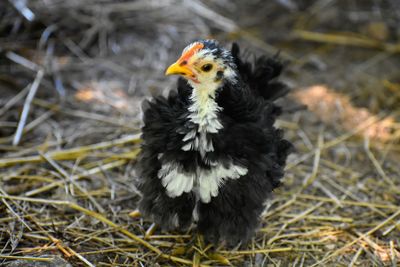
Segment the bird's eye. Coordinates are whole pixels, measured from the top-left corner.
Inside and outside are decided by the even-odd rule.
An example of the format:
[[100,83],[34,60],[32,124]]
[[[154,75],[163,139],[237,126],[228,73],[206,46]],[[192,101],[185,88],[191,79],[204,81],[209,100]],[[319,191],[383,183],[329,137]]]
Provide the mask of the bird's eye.
[[213,65],[211,64],[205,64],[201,67],[202,71],[207,72],[209,72],[211,69],[212,71]]

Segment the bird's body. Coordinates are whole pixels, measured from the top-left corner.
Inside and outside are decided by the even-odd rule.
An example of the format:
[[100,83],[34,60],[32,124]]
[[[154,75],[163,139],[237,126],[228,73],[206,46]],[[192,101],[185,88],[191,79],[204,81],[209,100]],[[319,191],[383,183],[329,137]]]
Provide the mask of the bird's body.
[[215,41],[206,40],[193,43],[185,49],[180,60],[168,69],[166,74],[181,74],[189,81],[179,78],[177,92],[171,92],[168,98],[158,97],[144,105],[143,145],[139,163],[139,189],[143,194],[139,207],[144,214],[165,228],[187,228],[193,221],[197,222],[198,229],[211,241],[225,240],[233,243],[248,239],[253,233],[259,222],[259,217],[264,208],[265,201],[279,184],[282,177],[286,158],[292,145],[282,138],[282,131],[273,126],[275,119],[280,113],[280,109],[272,101],[287,93],[287,87],[274,80],[281,72],[282,66],[275,59],[259,58],[254,65],[240,61],[238,48],[235,44],[230,52],[219,46]]

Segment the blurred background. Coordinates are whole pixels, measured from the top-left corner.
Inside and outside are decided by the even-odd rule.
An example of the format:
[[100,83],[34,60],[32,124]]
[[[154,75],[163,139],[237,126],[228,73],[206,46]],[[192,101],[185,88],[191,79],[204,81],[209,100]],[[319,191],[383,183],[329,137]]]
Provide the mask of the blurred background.
[[[300,0],[243,1],[213,0],[117,1],[103,0],[2,0],[0,4],[0,190],[2,202],[0,206],[0,262],[12,266],[32,266],[41,262],[40,257],[57,266],[67,266],[67,262],[77,266],[151,266],[157,262],[162,266],[192,265],[271,266],[397,266],[399,260],[400,216],[400,170],[399,166],[400,110],[400,0]],[[239,42],[244,56],[250,60],[259,55],[279,55],[286,66],[282,79],[292,87],[292,93],[281,103],[287,111],[277,123],[296,146],[296,152],[290,157],[283,187],[278,190],[265,213],[265,220],[257,236],[247,250],[225,251],[221,248],[211,253],[194,235],[162,232],[151,227],[151,222],[128,215],[136,206],[139,194],[133,184],[141,121],[140,104],[144,98],[166,94],[175,87],[176,78],[164,77],[165,68],[176,60],[186,45],[199,38],[215,38],[229,48],[232,42]],[[117,226],[128,230],[152,246],[181,259],[176,261],[157,258],[155,250],[126,237]],[[117,225],[112,226],[94,215],[62,203],[54,204],[52,200],[69,201],[106,217]]]

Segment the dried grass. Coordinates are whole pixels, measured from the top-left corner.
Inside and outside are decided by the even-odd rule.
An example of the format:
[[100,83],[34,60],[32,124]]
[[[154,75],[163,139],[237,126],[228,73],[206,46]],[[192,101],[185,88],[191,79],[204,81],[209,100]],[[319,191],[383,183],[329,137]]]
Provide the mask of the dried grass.
[[[0,60],[0,130],[0,265],[27,266],[43,263],[60,266],[60,257],[74,266],[398,266],[400,257],[400,170],[398,165],[400,148],[396,131],[375,131],[382,113],[390,118],[390,127],[398,131],[399,112],[398,97],[399,82],[396,41],[389,31],[379,40],[369,40],[367,36],[330,34],[326,21],[332,22],[332,12],[337,11],[334,22],[348,31],[345,19],[356,17],[368,26],[372,19],[389,19],[382,22],[389,29],[397,18],[388,5],[377,6],[373,11],[365,1],[355,4],[355,11],[339,1],[317,1],[308,7],[293,1],[254,1],[254,6],[230,1],[83,1],[28,1],[28,7],[16,9],[12,4],[20,1],[0,2],[0,53],[6,57]],[[154,94],[165,94],[173,85],[173,81],[162,76],[165,66],[174,60],[183,46],[194,39],[212,35],[220,39],[237,39],[252,50],[274,53],[280,48],[282,57],[292,61],[285,79],[299,87],[310,87],[310,91],[295,90],[298,102],[307,104],[310,109],[286,114],[276,123],[286,130],[287,138],[294,141],[297,151],[289,158],[284,185],[276,191],[263,216],[262,224],[254,239],[248,245],[229,250],[223,246],[216,247],[208,244],[192,229],[186,232],[163,232],[135,211],[140,194],[134,186],[136,158],[139,152],[140,104],[144,97]],[[339,91],[325,89],[317,96],[313,94],[310,85],[323,83]],[[386,17],[379,17],[376,8],[381,8]],[[310,34],[324,28],[327,34]],[[294,106],[293,102],[285,101],[284,106]],[[275,14],[285,14],[274,19]]]

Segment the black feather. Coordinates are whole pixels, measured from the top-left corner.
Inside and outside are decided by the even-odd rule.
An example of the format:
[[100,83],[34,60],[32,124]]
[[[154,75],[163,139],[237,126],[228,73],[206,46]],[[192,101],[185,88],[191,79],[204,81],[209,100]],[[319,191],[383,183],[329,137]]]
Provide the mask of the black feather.
[[261,96],[267,100],[274,101],[279,98],[284,96],[290,91],[288,87],[283,83],[275,80],[281,73],[283,69],[283,63],[279,60],[278,55],[274,57],[270,57],[262,56],[256,59],[254,63],[249,62],[245,62],[241,59],[240,54],[240,50],[239,46],[235,43],[233,43],[231,51],[235,63],[243,81],[246,84],[252,89],[255,94]]

